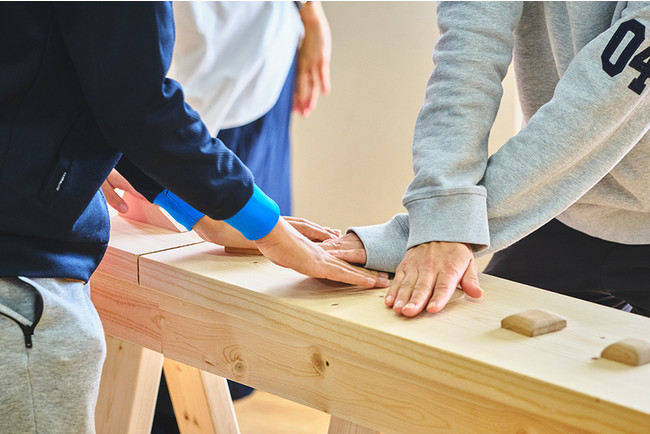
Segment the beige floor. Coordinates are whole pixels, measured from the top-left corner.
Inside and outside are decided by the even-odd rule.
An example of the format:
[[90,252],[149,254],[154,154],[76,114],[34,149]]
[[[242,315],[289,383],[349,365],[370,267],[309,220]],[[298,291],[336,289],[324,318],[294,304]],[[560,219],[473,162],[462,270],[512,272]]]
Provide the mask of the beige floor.
[[242,434],[327,434],[329,419],[328,414],[261,391],[257,390],[248,397],[235,401],[235,409],[240,428]]

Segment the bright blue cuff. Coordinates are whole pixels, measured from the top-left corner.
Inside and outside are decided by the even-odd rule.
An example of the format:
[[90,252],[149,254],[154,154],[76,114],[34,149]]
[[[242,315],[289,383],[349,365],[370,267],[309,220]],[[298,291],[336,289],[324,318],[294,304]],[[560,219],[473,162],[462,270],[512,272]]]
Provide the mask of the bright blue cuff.
[[260,189],[255,184],[253,194],[245,206],[232,217],[224,221],[239,231],[246,238],[250,240],[257,240],[264,237],[274,228],[278,221],[280,216],[279,206]]
[[192,207],[173,193],[168,190],[163,190],[154,200],[154,204],[161,206],[164,209],[179,223],[184,226],[187,230],[191,230],[198,220],[205,215]]

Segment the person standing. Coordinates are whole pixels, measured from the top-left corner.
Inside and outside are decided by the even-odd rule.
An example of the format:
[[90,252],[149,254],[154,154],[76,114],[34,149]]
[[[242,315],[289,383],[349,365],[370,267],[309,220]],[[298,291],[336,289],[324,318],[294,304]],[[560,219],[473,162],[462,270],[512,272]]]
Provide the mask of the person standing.
[[[383,225],[355,228],[341,240],[325,241],[335,255],[367,267],[396,273],[384,302],[405,317],[443,309],[458,284],[471,296],[481,296],[474,256],[495,253],[487,273],[644,315],[650,314],[650,295],[646,283],[650,277],[650,139],[650,85],[650,3],[642,2],[440,2],[437,17],[441,35],[434,51],[435,68],[427,86],[426,97],[416,124],[413,142],[414,178],[402,200],[408,212]],[[486,141],[497,112],[502,91],[501,82],[513,57],[525,127],[489,158]]]
[[279,216],[277,205],[256,186],[248,169],[221,142],[211,136],[197,114],[184,101],[180,85],[166,77],[173,46],[173,17],[170,3],[18,3],[0,3],[0,63],[4,78],[0,83],[0,303],[0,419],[6,432],[94,432],[94,412],[102,364],[106,351],[101,324],[90,299],[88,281],[105,252],[109,235],[109,217],[100,187],[122,153],[167,188],[214,220],[223,220],[243,234],[274,261],[310,275],[333,278],[368,286],[381,285],[385,278],[346,267],[302,236]]

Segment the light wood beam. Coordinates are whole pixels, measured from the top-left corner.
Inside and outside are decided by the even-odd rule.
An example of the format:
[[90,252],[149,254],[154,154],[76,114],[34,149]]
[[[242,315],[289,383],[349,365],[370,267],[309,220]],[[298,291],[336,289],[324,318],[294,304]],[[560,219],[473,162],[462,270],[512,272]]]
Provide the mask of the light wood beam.
[[151,432],[157,393],[160,381],[163,359],[160,353],[142,347],[107,335],[107,357],[105,362],[100,385],[100,391],[95,414],[97,434],[113,434],[117,433],[132,434],[139,434]]
[[170,359],[164,359],[164,371],[177,421],[181,434],[239,434],[239,429],[226,379]]
[[379,431],[374,430],[348,421],[343,419],[332,416],[331,419],[328,431],[328,434],[379,434]]

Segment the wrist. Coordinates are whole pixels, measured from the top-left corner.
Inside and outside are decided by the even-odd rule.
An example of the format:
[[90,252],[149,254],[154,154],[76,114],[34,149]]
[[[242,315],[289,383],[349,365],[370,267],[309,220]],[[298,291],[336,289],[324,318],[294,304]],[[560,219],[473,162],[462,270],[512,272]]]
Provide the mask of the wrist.
[[281,218],[279,218],[278,221],[272,230],[265,236],[254,241],[256,245],[260,250],[267,249],[274,246],[279,244],[282,240],[288,237],[287,229],[288,224]]
[[218,243],[218,234],[225,230],[228,225],[225,222],[212,219],[208,216],[204,216],[198,220],[192,228],[192,229],[202,240],[214,243]]
[[164,190],[154,199],[153,203],[165,209],[174,219],[188,230],[192,230],[192,228],[205,214],[195,209],[169,190]]
[[302,22],[305,27],[320,26],[322,25],[322,21],[325,16],[324,11],[320,2],[314,1],[309,1],[304,3],[302,7],[299,10]]
[[239,231],[246,239],[255,241],[268,235],[276,225],[280,217],[279,206],[255,185],[252,196],[244,207],[233,216],[224,221]]

